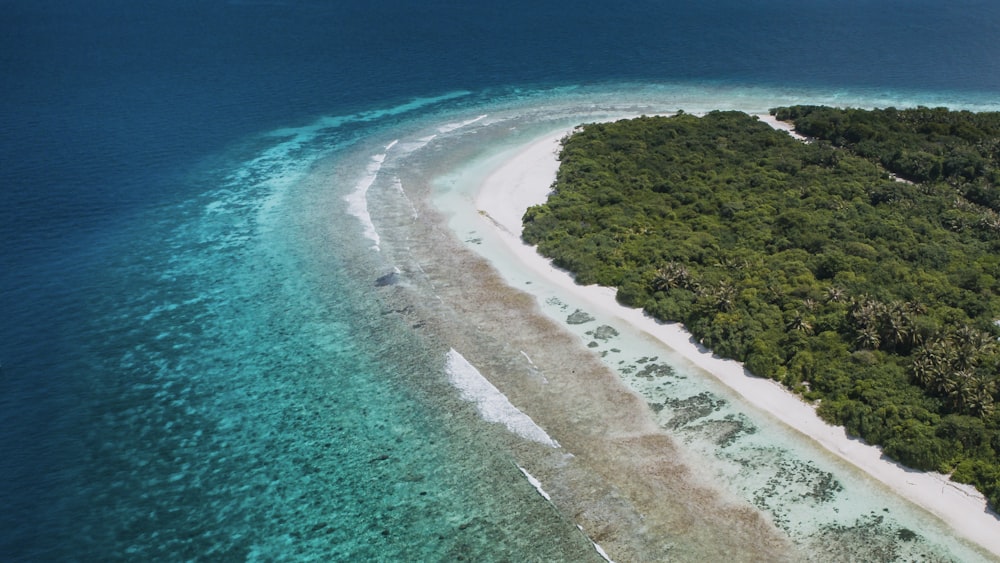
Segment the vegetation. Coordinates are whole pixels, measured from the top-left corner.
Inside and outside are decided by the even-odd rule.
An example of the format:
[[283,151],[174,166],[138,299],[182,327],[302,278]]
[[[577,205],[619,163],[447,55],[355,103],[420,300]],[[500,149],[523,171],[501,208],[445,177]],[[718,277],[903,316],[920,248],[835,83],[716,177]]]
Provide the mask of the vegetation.
[[816,139],[805,144],[741,112],[714,112],[700,118],[685,114],[586,125],[563,141],[560,169],[549,202],[526,211],[524,238],[583,283],[618,287],[618,300],[663,320],[682,321],[696,338],[719,354],[742,361],[755,374],[777,380],[817,403],[820,416],[883,448],[886,454],[911,467],[952,473],[952,479],[976,485],[995,507],[1000,506],[1000,349],[996,321],[1000,316],[1000,194],[1000,114],[975,114],[934,109],[864,111],[799,106],[774,110],[778,118],[794,120],[797,130]]

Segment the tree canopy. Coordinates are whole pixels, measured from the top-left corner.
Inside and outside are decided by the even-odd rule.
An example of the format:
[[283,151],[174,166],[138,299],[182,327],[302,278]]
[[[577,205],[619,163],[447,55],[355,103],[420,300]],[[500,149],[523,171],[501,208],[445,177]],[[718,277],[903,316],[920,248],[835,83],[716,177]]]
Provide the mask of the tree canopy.
[[742,112],[713,112],[701,117],[684,114],[584,125],[563,141],[558,174],[548,201],[524,214],[524,239],[583,283],[617,287],[619,302],[644,309],[659,320],[683,322],[694,336],[718,354],[742,361],[753,373],[779,381],[818,404],[819,415],[882,447],[886,454],[911,467],[952,473],[953,479],[974,484],[1000,507],[1000,395],[1000,328],[1000,224],[999,203],[1000,115],[925,109],[876,111],[799,106],[772,110],[814,140],[805,144]]

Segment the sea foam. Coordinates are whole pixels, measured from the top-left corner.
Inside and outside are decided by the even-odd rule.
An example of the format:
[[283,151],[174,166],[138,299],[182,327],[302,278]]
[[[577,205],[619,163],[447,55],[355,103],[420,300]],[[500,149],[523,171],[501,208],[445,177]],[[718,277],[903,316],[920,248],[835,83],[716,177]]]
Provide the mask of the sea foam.
[[458,122],[445,124],[438,127],[438,131],[443,134],[451,132],[469,125],[473,124],[486,118],[489,114],[483,114],[473,118]]
[[348,212],[360,220],[364,229],[364,236],[374,242],[373,248],[380,252],[380,237],[372,220],[368,207],[367,193],[376,180],[389,151],[397,144],[398,140],[394,140],[385,147],[385,152],[373,156],[366,169],[366,175],[357,182],[353,191],[344,197],[348,205]]
[[528,481],[544,499],[551,502],[551,497],[543,488],[540,481],[531,474],[524,468],[520,466],[517,467],[520,471]]
[[460,390],[462,399],[475,403],[478,411],[484,420],[503,424],[510,431],[523,438],[555,448],[561,446],[528,416],[518,409],[472,365],[456,350],[452,349],[448,352],[446,368],[450,383]]
[[603,559],[609,563],[614,563],[614,562],[603,548],[589,537],[584,530],[583,527],[577,524],[577,528],[584,534],[591,543],[595,550]]

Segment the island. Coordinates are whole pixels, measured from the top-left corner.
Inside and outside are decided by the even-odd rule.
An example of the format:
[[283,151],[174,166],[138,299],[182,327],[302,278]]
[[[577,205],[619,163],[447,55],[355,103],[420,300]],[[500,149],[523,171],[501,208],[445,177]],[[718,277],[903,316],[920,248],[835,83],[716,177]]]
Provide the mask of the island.
[[683,113],[584,125],[563,139],[558,173],[546,203],[529,208],[523,218],[523,239],[581,283],[615,287],[617,299],[659,320],[682,322],[696,340],[721,356],[741,361],[753,374],[778,381],[815,405],[820,417],[881,448],[886,455],[915,469],[939,471],[980,490],[995,510],[1000,504],[1000,418],[996,406],[1000,376],[1000,280],[1000,114],[924,108],[867,110],[798,106],[773,109],[774,118],[792,123],[805,142],[742,112],[712,112],[700,117]]

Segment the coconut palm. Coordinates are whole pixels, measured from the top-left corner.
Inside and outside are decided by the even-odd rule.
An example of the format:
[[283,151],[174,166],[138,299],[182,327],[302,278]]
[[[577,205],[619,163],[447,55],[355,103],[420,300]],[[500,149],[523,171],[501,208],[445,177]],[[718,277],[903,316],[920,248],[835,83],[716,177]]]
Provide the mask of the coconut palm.
[[940,392],[940,381],[944,376],[944,374],[953,370],[952,365],[954,353],[954,348],[948,339],[938,337],[928,342],[921,347],[914,356],[912,368],[915,382],[930,390]]
[[963,364],[959,367],[974,367],[978,361],[978,358],[994,351],[996,344],[995,340],[988,334],[967,324],[962,324],[950,337],[959,357],[957,360]]
[[878,322],[881,312],[881,304],[876,301],[867,295],[864,295],[859,298],[852,300],[849,312],[849,317],[855,327],[861,330],[870,328],[874,329]]
[[946,394],[951,407],[957,412],[979,416],[992,412],[994,408],[994,395],[996,391],[996,381],[992,377],[981,373],[964,370],[949,372],[942,380],[942,389]]
[[994,233],[1000,233],[1000,215],[991,210],[984,210],[980,218],[979,226],[985,230]]
[[812,331],[812,325],[800,311],[796,311],[790,321],[786,326],[786,329],[790,331],[799,331],[809,335]]
[[934,388],[942,370],[942,365],[938,358],[930,354],[921,354],[914,358],[911,368],[914,382],[925,388],[930,389]]
[[912,333],[912,325],[908,322],[908,318],[902,303],[897,301],[891,303],[887,306],[882,308],[878,321],[883,342],[890,348],[896,348],[908,345],[910,341],[910,336]]
[[881,342],[881,337],[875,327],[869,326],[870,327],[865,327],[858,331],[854,342],[862,349],[874,350],[878,349]]
[[676,262],[669,262],[657,270],[652,283],[653,291],[668,291],[676,287],[688,287],[690,284],[690,274],[685,266]]
[[988,375],[977,372],[973,377],[969,387],[970,387],[963,396],[963,405],[966,412],[973,415],[980,416],[984,416],[992,414],[995,408],[995,395],[997,391],[997,383],[996,379]]
[[728,281],[724,281],[714,288],[713,294],[716,300],[716,305],[719,310],[723,312],[730,312],[735,306],[737,294],[736,287]]
[[971,382],[972,372],[967,370],[946,370],[938,380],[937,385],[938,389],[951,401],[953,405],[958,405],[962,404],[962,398]]
[[847,297],[846,292],[843,288],[832,286],[826,291],[825,300],[830,303],[836,303],[843,302]]

